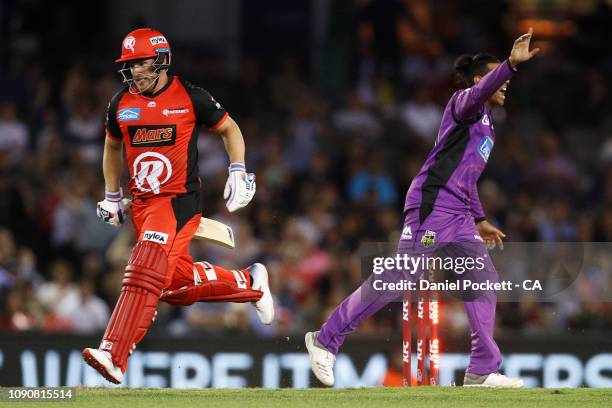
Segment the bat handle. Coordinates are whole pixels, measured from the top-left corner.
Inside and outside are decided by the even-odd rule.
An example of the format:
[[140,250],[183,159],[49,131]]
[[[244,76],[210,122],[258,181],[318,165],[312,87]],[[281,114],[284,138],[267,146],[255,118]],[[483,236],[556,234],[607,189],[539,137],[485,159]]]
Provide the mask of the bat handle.
[[121,201],[123,205],[124,209],[124,214],[128,214],[131,208],[131,199],[127,198],[123,198]]

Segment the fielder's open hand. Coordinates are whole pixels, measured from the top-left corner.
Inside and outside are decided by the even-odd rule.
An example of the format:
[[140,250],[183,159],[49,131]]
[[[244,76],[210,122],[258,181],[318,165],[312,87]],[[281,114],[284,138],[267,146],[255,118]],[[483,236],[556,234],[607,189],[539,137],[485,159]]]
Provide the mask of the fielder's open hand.
[[227,201],[226,206],[229,212],[233,212],[248,205],[254,195],[256,190],[255,175],[252,173],[246,173],[245,165],[241,163],[232,163],[229,167],[229,174],[224,191],[224,197]]
[[523,62],[527,61],[534,57],[540,50],[538,47],[532,50],[529,50],[530,43],[533,31],[531,27],[528,32],[522,35],[518,38],[515,41],[508,60],[510,64],[513,68],[519,64]]
[[487,220],[483,220],[476,225],[479,233],[485,242],[488,249],[493,250],[497,244],[502,251],[504,248],[502,239],[506,236],[502,231],[490,224]]

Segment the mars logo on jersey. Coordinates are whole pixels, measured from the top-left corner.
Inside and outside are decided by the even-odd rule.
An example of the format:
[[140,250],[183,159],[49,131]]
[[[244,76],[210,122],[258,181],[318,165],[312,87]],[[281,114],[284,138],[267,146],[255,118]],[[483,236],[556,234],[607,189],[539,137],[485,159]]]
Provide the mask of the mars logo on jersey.
[[146,152],[139,155],[135,160],[133,164],[133,178],[137,188],[143,192],[152,192],[159,195],[161,186],[169,180],[172,174],[172,167],[168,158],[160,153],[154,152]]
[[132,147],[144,147],[167,146],[174,145],[176,140],[176,125],[144,125],[142,126],[128,126],[128,131],[130,135],[130,143]]

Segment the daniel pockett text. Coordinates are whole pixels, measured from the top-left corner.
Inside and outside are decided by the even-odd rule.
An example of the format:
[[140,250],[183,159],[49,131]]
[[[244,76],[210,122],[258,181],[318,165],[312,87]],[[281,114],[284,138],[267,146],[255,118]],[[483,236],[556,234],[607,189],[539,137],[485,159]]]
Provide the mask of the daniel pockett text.
[[403,291],[426,290],[445,291],[449,292],[456,291],[511,291],[516,287],[520,287],[525,290],[532,290],[539,286],[541,287],[536,281],[532,286],[526,280],[523,286],[514,283],[510,281],[491,281],[487,280],[480,282],[467,279],[459,281],[452,281],[446,280],[439,282],[431,282],[425,279],[421,279],[416,282],[404,279],[397,282],[385,282],[380,279],[373,280],[373,288],[377,291]]

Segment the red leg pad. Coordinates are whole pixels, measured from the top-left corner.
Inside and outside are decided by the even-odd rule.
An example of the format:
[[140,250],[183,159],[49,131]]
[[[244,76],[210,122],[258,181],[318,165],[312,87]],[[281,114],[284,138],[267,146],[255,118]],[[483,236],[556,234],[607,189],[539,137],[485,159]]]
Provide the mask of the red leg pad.
[[249,274],[247,270],[235,271],[231,271],[206,262],[196,262],[193,266],[194,279],[178,288],[165,291],[162,295],[160,300],[175,305],[180,305],[184,306],[192,304],[195,302],[234,302],[238,303],[251,302],[255,302],[259,300],[263,294],[261,291],[252,289]]
[[264,293],[260,291],[251,289],[238,289],[232,284],[222,281],[217,280],[204,282],[198,285],[185,286],[176,290],[165,291],[159,300],[175,305],[187,306],[197,302],[235,302],[239,303],[250,302],[255,302],[259,300]]
[[147,297],[147,301],[149,303],[145,305],[141,320],[137,328],[136,332],[129,354],[131,355],[135,348],[138,343],[143,339],[156,316],[156,311],[159,298]]
[[161,245],[148,241],[139,241],[133,249],[124,277],[120,297],[115,307],[101,344],[100,349],[109,351],[113,358],[113,362],[126,371],[128,354],[136,340],[140,341],[148,329],[155,313],[161,292],[165,285],[167,268],[167,256]]

